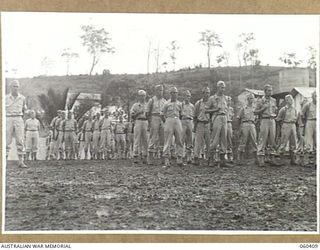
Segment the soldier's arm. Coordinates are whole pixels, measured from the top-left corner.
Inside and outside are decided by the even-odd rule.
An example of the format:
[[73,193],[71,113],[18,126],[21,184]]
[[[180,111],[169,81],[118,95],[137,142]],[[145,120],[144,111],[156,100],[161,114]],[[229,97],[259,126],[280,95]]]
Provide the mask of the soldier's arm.
[[254,113],[256,115],[260,115],[263,111],[267,109],[267,106],[265,105],[263,105],[262,101],[263,100],[257,102],[256,110],[255,108]]
[[221,109],[218,106],[218,104],[216,100],[212,97],[210,98],[209,99],[209,107],[206,109],[205,113],[212,114],[217,112]]
[[309,108],[309,103],[305,103],[302,108],[301,111],[301,119],[304,120],[306,119],[306,114]]
[[277,118],[276,116],[276,121],[280,122],[284,120],[285,112],[285,107],[281,108],[279,112]]
[[167,108],[167,103],[165,103],[163,107],[163,108],[160,113],[161,115],[162,121],[164,122],[166,118]]

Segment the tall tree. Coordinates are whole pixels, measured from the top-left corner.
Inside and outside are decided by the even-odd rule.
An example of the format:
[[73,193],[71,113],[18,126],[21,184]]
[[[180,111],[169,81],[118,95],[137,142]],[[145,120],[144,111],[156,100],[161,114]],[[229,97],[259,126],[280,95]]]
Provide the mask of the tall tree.
[[180,47],[177,41],[173,40],[175,41],[171,41],[170,45],[167,47],[169,51],[169,55],[171,59],[173,66],[173,71],[175,71],[176,59],[177,59],[176,55],[177,51],[181,48]]
[[211,56],[212,50],[216,47],[220,48],[222,47],[222,43],[219,36],[215,31],[211,30],[206,30],[202,32],[200,32],[201,36],[200,40],[199,38],[199,43],[204,46],[206,47],[206,53],[208,65],[209,70],[211,67]]
[[73,59],[79,58],[79,54],[74,52],[72,52],[70,48],[65,48],[67,49],[64,49],[62,54],[60,55],[64,58],[65,58],[67,68],[66,73],[66,75],[69,75],[70,64]]
[[229,61],[230,61],[230,54],[228,52],[224,51],[224,52],[216,57],[216,61],[220,67],[220,65],[222,65],[227,67],[228,73],[228,80],[231,85],[231,73]]
[[240,40],[236,47],[238,51],[238,60],[242,60],[245,66],[247,66],[250,59],[250,50],[253,49],[253,44],[255,40],[254,33],[250,32],[252,33],[241,33],[239,36]]
[[285,52],[279,59],[281,62],[290,67],[295,67],[299,66],[302,62],[302,60],[298,59],[297,58],[296,53],[289,53]]
[[93,75],[92,74],[94,68],[98,63],[100,59],[103,54],[108,53],[113,54],[115,50],[111,45],[111,38],[109,37],[109,33],[104,30],[104,28],[100,29],[96,29],[93,25],[82,25],[81,28],[84,33],[84,34],[80,36],[83,41],[83,46],[87,47],[87,51],[89,52],[92,57],[92,60],[89,75]]
[[316,49],[314,47],[310,46],[307,48],[308,58],[307,64],[308,68],[315,69],[316,69],[317,65],[316,58]]

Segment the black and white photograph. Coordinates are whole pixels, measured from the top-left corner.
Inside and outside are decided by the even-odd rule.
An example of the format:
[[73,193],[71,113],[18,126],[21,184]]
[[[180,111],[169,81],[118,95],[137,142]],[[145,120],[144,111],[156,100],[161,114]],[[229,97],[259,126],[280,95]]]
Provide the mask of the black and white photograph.
[[3,234],[66,233],[96,233],[117,234],[144,233],[233,234],[237,233],[312,234],[319,232],[317,145],[318,136],[319,38],[320,15],[179,14],[30,12],[1,12],[2,85],[2,230]]

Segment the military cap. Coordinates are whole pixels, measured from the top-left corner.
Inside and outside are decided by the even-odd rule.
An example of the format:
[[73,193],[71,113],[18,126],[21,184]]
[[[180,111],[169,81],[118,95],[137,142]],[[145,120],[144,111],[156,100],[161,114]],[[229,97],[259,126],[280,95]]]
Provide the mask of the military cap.
[[265,84],[267,85],[264,85],[264,91],[265,91],[270,88],[271,88],[273,87],[269,84]]
[[289,99],[293,101],[293,98],[291,94],[289,94],[285,96],[285,100]]
[[159,84],[160,85],[156,85],[155,88],[156,90],[161,89],[163,89],[163,86]]
[[146,96],[146,91],[142,90],[139,90],[138,93],[139,96]]
[[14,80],[12,81],[11,81],[9,85],[10,87],[16,85],[16,86],[20,86],[20,82],[18,80]]
[[171,93],[177,93],[178,91],[176,87],[171,87],[170,92]]
[[225,88],[225,83],[222,81],[218,81],[217,84],[218,88],[220,86],[224,86]]
[[187,89],[185,93],[186,95],[187,96],[191,96],[191,92],[188,90]]
[[204,87],[202,90],[203,93],[208,92],[210,93],[210,91],[209,87]]

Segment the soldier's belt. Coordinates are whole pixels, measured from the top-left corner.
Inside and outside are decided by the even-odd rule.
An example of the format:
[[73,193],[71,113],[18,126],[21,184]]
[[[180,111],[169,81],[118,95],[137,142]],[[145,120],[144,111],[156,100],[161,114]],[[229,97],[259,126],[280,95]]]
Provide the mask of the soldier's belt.
[[216,114],[216,116],[225,116],[227,115],[223,113],[220,113]]
[[227,123],[232,123],[232,121],[227,121]]
[[101,129],[101,131],[106,130],[110,130],[110,128],[105,128]]
[[30,131],[35,132],[39,130],[27,130],[25,131]]
[[126,134],[124,133],[114,133],[117,134]]
[[24,115],[6,115],[6,117],[22,117]]
[[64,130],[64,132],[75,132],[75,130]]
[[250,123],[254,124],[254,121],[249,120],[247,121],[243,121],[243,123]]
[[85,132],[92,132],[92,130],[85,130]]
[[144,118],[137,118],[136,120],[146,121],[148,119]]
[[151,116],[156,116],[160,117],[162,115],[159,113],[152,113]]
[[207,124],[210,122],[208,121],[197,121],[198,123],[202,123]]
[[188,117],[184,117],[180,120],[193,120],[193,118]]
[[283,123],[291,124],[295,124],[295,122],[293,121],[283,121]]
[[317,119],[315,118],[311,118],[309,119],[306,120],[314,121]]
[[260,119],[275,119],[275,117],[274,117],[268,116],[270,117],[263,117]]

